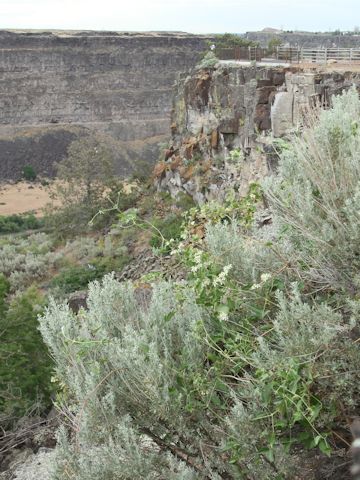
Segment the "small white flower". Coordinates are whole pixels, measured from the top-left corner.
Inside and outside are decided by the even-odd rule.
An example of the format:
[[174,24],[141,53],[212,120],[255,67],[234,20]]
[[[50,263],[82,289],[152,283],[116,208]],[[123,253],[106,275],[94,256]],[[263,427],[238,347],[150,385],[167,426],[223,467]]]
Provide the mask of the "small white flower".
[[220,276],[216,277],[215,277],[213,281],[213,286],[215,287],[219,285],[220,283],[221,285],[221,279],[218,277]]
[[232,265],[230,264],[228,265],[227,265],[223,268],[223,272],[225,275],[226,276],[227,276],[229,272],[232,268]]
[[199,249],[199,251],[196,251],[194,257],[194,261],[195,263],[200,264],[201,262],[202,253]]
[[218,317],[220,321],[227,321],[228,319],[228,314],[225,312],[220,312],[219,317]]
[[253,284],[250,288],[250,290],[253,290],[261,288],[261,284]]
[[213,280],[213,284],[215,287],[219,285],[223,285],[223,284],[225,280],[225,275],[224,277],[223,273],[221,273]]
[[262,283],[264,283],[271,278],[271,274],[267,273],[263,273],[260,278]]
[[227,276],[232,267],[232,265],[231,264],[224,267],[222,272],[213,280],[213,285],[215,286],[224,284]]
[[218,277],[220,285],[221,283],[222,285],[225,281],[226,277],[227,276],[225,272],[224,271],[220,273]]

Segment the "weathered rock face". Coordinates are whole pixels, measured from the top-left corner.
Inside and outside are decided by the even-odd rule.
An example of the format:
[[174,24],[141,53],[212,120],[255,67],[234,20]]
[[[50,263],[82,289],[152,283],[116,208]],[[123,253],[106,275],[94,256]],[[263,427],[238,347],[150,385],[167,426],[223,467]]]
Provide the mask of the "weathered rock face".
[[301,126],[304,114],[310,105],[317,104],[326,108],[331,105],[331,97],[354,85],[359,87],[360,83],[360,74],[353,72],[338,73],[338,72],[317,73],[298,70],[300,71],[286,72],[284,85],[275,94],[271,107],[271,129],[274,137],[280,137],[286,135],[291,129]]
[[1,31],[0,39],[0,178],[17,178],[24,164],[31,164],[42,174],[53,174],[52,165],[66,154],[67,147],[75,136],[94,130],[118,143],[118,171],[125,174],[131,171],[137,158],[146,162],[152,162],[157,159],[158,144],[168,136],[173,84],[179,73],[186,71],[197,63],[200,53],[205,49],[205,37],[178,33],[164,33],[132,34],[84,32],[72,33],[20,33]]
[[198,203],[223,195],[229,187],[234,188],[241,194],[246,192],[250,182],[259,180],[275,168],[277,157],[272,146],[273,137],[281,137],[298,128],[310,106],[317,102],[326,107],[331,104],[331,96],[354,84],[360,85],[360,74],[349,72],[341,74],[336,72],[322,73],[306,72],[297,68],[241,66],[235,64],[222,65],[216,68],[196,71],[191,75],[179,82],[175,98],[172,119],[172,140],[170,148],[165,152],[165,161],[160,163],[155,167],[154,174],[159,188],[169,190],[173,196],[182,191],[190,194]]

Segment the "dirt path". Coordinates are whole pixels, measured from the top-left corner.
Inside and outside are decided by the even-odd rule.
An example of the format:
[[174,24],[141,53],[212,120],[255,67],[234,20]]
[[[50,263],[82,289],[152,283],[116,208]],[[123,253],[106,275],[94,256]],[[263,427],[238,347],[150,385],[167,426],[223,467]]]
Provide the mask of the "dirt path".
[[31,212],[38,216],[42,214],[41,210],[50,200],[48,187],[45,187],[37,183],[19,182],[21,183],[0,186],[0,215],[5,215],[18,214],[27,212]]

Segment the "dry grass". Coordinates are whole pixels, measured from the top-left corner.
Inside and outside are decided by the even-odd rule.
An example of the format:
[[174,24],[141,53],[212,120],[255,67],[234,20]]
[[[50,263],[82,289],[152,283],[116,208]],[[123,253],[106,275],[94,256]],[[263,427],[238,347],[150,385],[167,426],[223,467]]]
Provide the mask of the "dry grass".
[[37,183],[20,182],[15,184],[8,184],[0,186],[0,215],[4,215],[19,214],[29,212],[33,213],[39,217],[41,216],[43,207],[50,201],[49,188]]

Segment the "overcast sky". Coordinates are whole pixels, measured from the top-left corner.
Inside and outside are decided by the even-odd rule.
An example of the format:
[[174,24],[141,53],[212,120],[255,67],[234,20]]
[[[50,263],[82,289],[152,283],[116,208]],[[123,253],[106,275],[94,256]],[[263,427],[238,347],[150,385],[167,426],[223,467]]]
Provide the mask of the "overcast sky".
[[129,31],[170,30],[184,31],[196,33],[241,32],[261,29],[265,27],[282,28],[288,30],[334,30],[339,28],[343,30],[351,30],[360,24],[360,0],[0,0],[0,28],[67,29],[83,29]]

